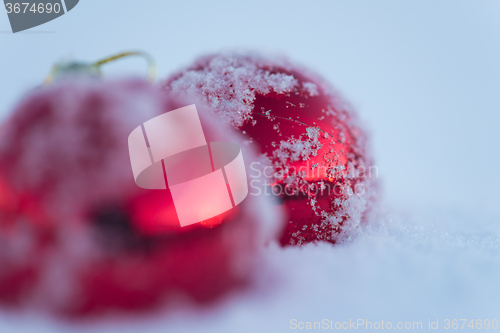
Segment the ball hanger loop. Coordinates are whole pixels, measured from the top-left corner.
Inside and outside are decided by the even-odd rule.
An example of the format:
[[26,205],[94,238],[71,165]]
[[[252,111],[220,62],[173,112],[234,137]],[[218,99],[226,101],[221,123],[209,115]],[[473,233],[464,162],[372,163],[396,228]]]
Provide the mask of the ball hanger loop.
[[156,64],[152,56],[145,52],[141,51],[130,51],[128,52],[123,52],[97,61],[93,63],[88,63],[75,61],[71,62],[64,62],[55,64],[50,74],[45,78],[45,84],[50,83],[60,78],[77,75],[83,75],[97,77],[101,77],[101,67],[104,65],[126,57],[139,56],[146,60],[148,65],[148,81],[153,83],[157,75],[157,69]]
[[131,51],[129,52],[125,52],[121,53],[105,58],[94,63],[93,66],[99,68],[103,65],[117,60],[122,58],[134,56],[138,56],[143,58],[147,61],[148,65],[148,81],[153,82],[157,75],[157,69],[156,64],[152,56],[145,52],[141,51]]

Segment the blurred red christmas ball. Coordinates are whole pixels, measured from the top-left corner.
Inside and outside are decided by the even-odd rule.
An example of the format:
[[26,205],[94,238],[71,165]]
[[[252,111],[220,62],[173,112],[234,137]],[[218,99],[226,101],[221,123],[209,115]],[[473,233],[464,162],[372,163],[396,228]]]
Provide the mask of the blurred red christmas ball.
[[[187,298],[203,304],[249,283],[258,258],[260,245],[273,237],[281,220],[262,198],[249,196],[244,202],[223,216],[181,229],[169,190],[143,190],[134,183],[128,152],[127,138],[132,130],[153,117],[185,105],[168,100],[149,84],[140,80],[105,81],[75,77],[61,80],[28,93],[0,129],[0,268],[0,302],[14,306],[25,305],[75,315],[99,313],[108,311],[143,310],[167,302]],[[237,141],[234,136],[208,117],[199,106],[199,113],[207,140]]]
[[[268,186],[263,196],[279,196],[288,213],[288,224],[281,237],[281,244],[301,244],[321,240],[335,243],[356,233],[374,199],[376,170],[367,147],[366,136],[351,108],[333,88],[315,74],[286,60],[269,58],[253,53],[230,53],[210,55],[199,59],[192,65],[171,76],[163,85],[163,90],[170,96],[183,96],[190,99],[201,99],[222,121],[245,135],[247,145],[254,147],[261,153],[260,158],[251,164],[250,179],[262,174],[266,177]],[[251,179],[253,184],[259,184],[259,179]],[[261,192],[251,187],[255,195]]]

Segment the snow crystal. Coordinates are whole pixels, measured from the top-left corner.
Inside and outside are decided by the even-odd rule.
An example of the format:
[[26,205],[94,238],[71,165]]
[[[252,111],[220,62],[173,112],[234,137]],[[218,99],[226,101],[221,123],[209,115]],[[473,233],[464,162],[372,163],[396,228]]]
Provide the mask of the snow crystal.
[[300,138],[295,139],[292,137],[286,141],[282,140],[280,143],[279,148],[273,152],[274,156],[279,160],[281,164],[285,165],[288,161],[292,161],[292,162],[301,160],[305,161],[309,159],[310,156],[316,156],[319,149],[323,146],[319,140],[319,128],[309,127],[306,130],[305,137],[307,137],[303,140]]
[[311,97],[320,95],[319,94],[317,85],[311,82],[303,82],[302,85],[304,89],[309,95]]

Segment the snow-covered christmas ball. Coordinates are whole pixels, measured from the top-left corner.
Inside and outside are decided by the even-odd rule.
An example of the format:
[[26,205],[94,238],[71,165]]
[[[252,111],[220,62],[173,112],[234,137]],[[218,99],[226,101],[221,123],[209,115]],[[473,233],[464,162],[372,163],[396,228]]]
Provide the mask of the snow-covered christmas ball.
[[[167,100],[162,93],[145,81],[133,79],[110,81],[73,76],[27,92],[0,130],[0,303],[16,306],[25,306],[74,315],[92,314],[110,311],[143,310],[165,303],[188,299],[205,304],[237,288],[251,285],[253,273],[258,262],[261,245],[276,236],[281,220],[264,197],[250,196],[215,223],[199,223],[185,227],[180,227],[169,190],[148,190],[139,188],[134,182],[128,148],[128,137],[132,130],[151,118],[185,105],[179,101]],[[217,138],[232,142],[239,141],[220,124],[211,120],[200,105],[198,112],[208,141]]]
[[335,243],[356,233],[374,200],[377,172],[367,147],[367,137],[352,109],[331,86],[317,75],[284,59],[267,57],[254,53],[223,53],[201,57],[190,66],[170,76],[163,84],[163,90],[170,96],[182,96],[189,99],[202,99],[210,111],[230,127],[236,129],[245,136],[245,144],[258,150],[261,156],[252,162],[250,174],[251,183],[255,185],[260,183],[258,176],[264,175],[266,184],[265,190],[252,189],[254,194],[277,197],[288,213],[288,224],[281,237],[281,244],[301,244],[321,240]]

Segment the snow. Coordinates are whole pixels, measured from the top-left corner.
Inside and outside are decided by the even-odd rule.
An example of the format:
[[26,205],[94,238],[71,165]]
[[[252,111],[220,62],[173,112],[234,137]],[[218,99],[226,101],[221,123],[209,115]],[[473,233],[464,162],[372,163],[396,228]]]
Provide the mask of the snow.
[[[306,133],[308,134],[308,138],[304,141],[299,138],[291,138],[286,141],[282,140],[280,143],[279,148],[274,151],[273,153],[279,160],[283,165],[288,161],[297,161],[301,160],[305,161],[309,159],[310,156],[316,156],[318,151],[322,146],[319,142],[318,138],[319,128],[306,127]],[[316,133],[314,137],[312,133]]]
[[[287,2],[243,2],[229,6],[227,2],[171,3],[155,0],[154,6],[139,8],[123,0],[109,0],[106,4],[90,0],[76,7],[70,14],[37,29],[41,31],[58,31],[54,34],[0,35],[2,51],[0,55],[0,107],[4,116],[23,91],[41,81],[54,61],[68,54],[90,60],[134,46],[147,50],[157,57],[163,77],[205,51],[242,45],[282,51],[291,57],[314,67],[341,89],[354,103],[362,118],[371,127],[374,137],[373,146],[383,186],[383,212],[373,218],[371,228],[360,230],[360,236],[340,245],[319,244],[281,249],[273,244],[264,250],[269,262],[258,272],[259,284],[247,293],[234,295],[207,309],[186,308],[131,318],[113,318],[103,322],[75,323],[4,310],[0,314],[0,332],[28,332],[290,332],[290,319],[313,322],[328,319],[338,322],[360,319],[372,321],[410,322],[421,321],[425,329],[429,320],[438,320],[442,332],[445,319],[499,319],[500,305],[499,201],[500,175],[496,170],[500,160],[498,152],[500,118],[498,92],[500,88],[498,1],[459,2],[449,1],[398,2],[384,1],[357,3],[318,2],[306,5]],[[142,66],[123,62],[115,70],[142,73]],[[5,15],[0,15],[0,30],[8,30]],[[123,13],[108,21],[117,5]],[[88,25],[90,16],[95,24]]]
[[239,127],[247,120],[252,119],[251,113],[252,109],[251,104],[255,99],[256,94],[266,94],[270,92],[281,94],[291,91],[297,84],[297,79],[284,73],[271,73],[272,66],[267,70],[260,68],[274,63],[284,67],[288,66],[285,60],[276,60],[272,63],[266,58],[256,54],[241,53],[241,54],[224,53],[203,57],[190,67],[185,69],[181,77],[175,78],[172,82],[168,82],[169,86],[168,91],[175,95],[190,96],[196,100],[204,96],[209,106],[217,111],[223,121],[229,125]]
[[433,209],[421,214],[407,214],[393,210],[382,214],[377,224],[367,228],[353,241],[334,246],[325,243],[280,249],[275,243],[264,250],[268,261],[259,274],[258,284],[253,290],[227,298],[210,309],[183,308],[165,313],[136,318],[121,319],[119,324],[112,319],[87,323],[62,323],[31,315],[31,321],[17,315],[1,314],[6,331],[31,332],[35,324],[42,332],[57,331],[98,332],[104,328],[110,332],[135,332],[139,329],[144,332],[258,332],[289,332],[291,319],[306,322],[327,319],[340,322],[361,319],[396,323],[417,321],[427,325],[429,319],[443,323],[445,318],[493,319],[498,317],[498,277],[500,273],[500,229],[485,217],[480,225],[472,228],[466,222],[471,216],[456,217],[461,213]]
[[315,96],[319,95],[318,89],[317,85],[311,82],[306,82],[302,84],[304,89],[304,90],[308,92],[309,96]]

